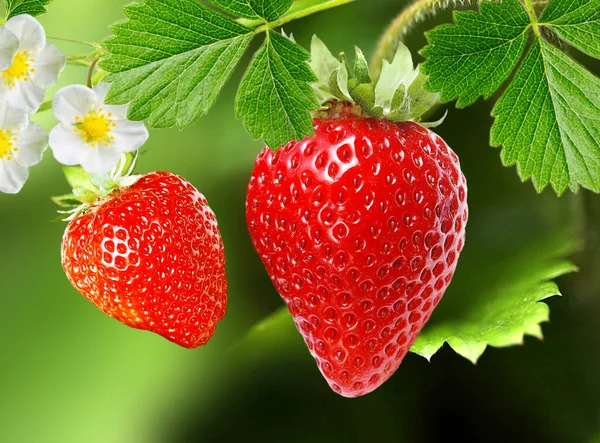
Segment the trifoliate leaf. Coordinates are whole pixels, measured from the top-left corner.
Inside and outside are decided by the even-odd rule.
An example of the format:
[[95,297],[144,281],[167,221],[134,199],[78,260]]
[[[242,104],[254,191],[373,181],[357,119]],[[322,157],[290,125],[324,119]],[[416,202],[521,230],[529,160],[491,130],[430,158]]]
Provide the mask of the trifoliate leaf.
[[33,16],[37,16],[46,13],[47,11],[45,7],[53,0],[4,0],[6,11],[6,20],[18,15],[27,14]]
[[230,13],[235,16],[250,19],[263,19],[267,21],[273,21],[280,17],[288,11],[292,5],[293,0],[210,0],[211,2],[225,11]]
[[455,279],[429,321],[410,350],[428,359],[446,343],[456,352],[475,363],[488,346],[500,347],[522,344],[524,335],[542,338],[540,323],[549,320],[549,307],[540,301],[555,295],[560,295],[559,289],[552,279],[575,270],[575,266],[563,258],[577,249],[577,243],[565,235],[557,235],[553,238],[526,242],[504,254],[500,248],[491,245],[477,252],[480,257],[471,257],[468,279]]
[[264,44],[256,54],[241,83],[236,100],[236,113],[238,118],[242,118],[249,133],[255,138],[262,137],[270,147],[276,148],[294,139],[298,140],[307,135],[313,134],[312,119],[309,111],[319,108],[311,84],[316,79],[308,63],[309,55],[304,49],[287,38],[272,31],[268,31]]
[[454,13],[455,24],[441,26],[426,34],[430,44],[422,52],[428,59],[423,65],[423,71],[430,76],[426,86],[433,91],[441,91],[442,102],[458,98],[457,106],[461,107],[473,103],[479,96],[490,97],[510,75],[522,57],[528,36],[532,36],[534,41],[512,81],[494,109],[493,114],[496,118],[492,131],[491,145],[503,147],[502,158],[506,165],[517,164],[520,176],[524,179],[531,178],[538,192],[550,183],[559,195],[568,187],[575,191],[580,186],[600,192],[600,81],[546,40],[553,30],[556,35],[593,56],[600,56],[600,0],[552,0],[539,20],[533,14],[529,16],[524,6],[517,0],[503,0],[499,2],[482,2],[479,13],[470,12]]
[[540,19],[541,24],[545,24],[556,32],[561,38],[590,55],[600,58],[600,1],[596,0],[554,0],[548,6]]
[[116,104],[130,103],[128,113],[129,119],[140,120],[148,118],[151,127],[167,127],[175,125],[184,129],[210,109],[252,38],[252,30],[199,4],[194,0],[147,0],[142,4],[136,4],[125,7],[124,11],[129,20],[112,26],[114,36],[103,43],[112,56],[102,63],[102,68],[112,74],[105,80],[113,83],[108,96],[109,102]]
[[482,2],[479,14],[472,12],[454,12],[455,25],[444,25],[426,33],[429,45],[420,52],[428,59],[422,65],[423,72],[429,76],[428,86],[431,91],[441,91],[441,101],[446,102],[458,98],[457,107],[465,107],[475,102],[479,96],[490,97],[508,77],[517,64],[526,46],[529,21],[528,15],[518,0],[503,0],[502,3]]
[[493,113],[496,118],[492,131],[491,143],[496,146],[503,145],[502,158],[506,165],[518,164],[519,175],[524,179],[532,177],[536,189],[543,189],[548,182],[552,183],[555,190],[560,194],[569,186],[575,192],[580,184],[591,190],[600,191],[600,80],[548,42],[540,39],[531,49],[512,82],[495,107]]

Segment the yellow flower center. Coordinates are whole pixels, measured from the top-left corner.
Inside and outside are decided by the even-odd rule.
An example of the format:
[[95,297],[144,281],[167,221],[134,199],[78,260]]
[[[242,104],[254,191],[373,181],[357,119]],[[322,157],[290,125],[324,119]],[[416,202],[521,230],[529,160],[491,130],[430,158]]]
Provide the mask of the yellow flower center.
[[12,137],[12,133],[10,131],[0,130],[0,159],[4,159],[11,160],[12,158],[12,153],[18,151],[18,149],[14,144],[17,140],[17,138]]
[[94,147],[101,142],[106,146],[115,138],[111,134],[111,129],[117,125],[111,121],[112,113],[105,114],[101,107],[98,111],[90,110],[87,115],[82,118],[78,116],[76,119],[77,123],[74,124],[74,132],[79,133],[83,141],[90,144]]
[[28,52],[19,52],[14,56],[12,65],[6,70],[1,73],[4,78],[4,85],[15,87],[17,81],[28,81],[30,74],[36,70],[31,66],[35,59],[30,58]]

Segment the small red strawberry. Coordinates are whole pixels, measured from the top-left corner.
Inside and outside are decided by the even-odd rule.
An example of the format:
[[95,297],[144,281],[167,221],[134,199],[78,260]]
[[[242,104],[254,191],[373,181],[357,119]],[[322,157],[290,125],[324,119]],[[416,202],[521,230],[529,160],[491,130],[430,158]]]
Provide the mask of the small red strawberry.
[[369,118],[355,105],[337,103],[313,122],[315,135],[289,144],[275,152],[265,148],[257,158],[247,192],[247,222],[254,246],[275,286],[282,297],[320,370],[334,391],[346,397],[355,397],[374,391],[394,373],[450,284],[464,240],[467,219],[466,184],[456,155],[439,136],[415,122],[394,122],[380,118]]
[[118,188],[103,199],[86,209],[85,213],[72,220],[66,230],[62,245],[62,263],[69,281],[80,293],[108,315],[133,328],[152,331],[186,348],[192,348],[205,344],[214,333],[217,322],[225,316],[227,301],[227,284],[225,274],[224,247],[215,216],[203,195],[181,177],[167,172],[155,172],[143,176],[129,187]]

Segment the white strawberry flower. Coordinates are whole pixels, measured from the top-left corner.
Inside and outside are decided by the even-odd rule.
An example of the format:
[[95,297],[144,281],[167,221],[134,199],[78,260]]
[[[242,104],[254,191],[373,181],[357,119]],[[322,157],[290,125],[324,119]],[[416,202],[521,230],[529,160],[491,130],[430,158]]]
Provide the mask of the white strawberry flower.
[[38,125],[29,121],[28,115],[14,108],[6,102],[0,101],[0,192],[14,194],[21,190],[29,175],[28,169],[41,161],[43,153],[48,145],[48,134]]
[[58,78],[66,63],[66,57],[57,47],[47,42],[44,30],[40,23],[29,15],[18,15],[8,20],[4,26],[0,26],[0,100],[4,101],[28,114],[33,114],[38,110],[44,99],[46,89],[57,82]]
[[124,153],[135,151],[145,143],[149,135],[144,123],[127,120],[127,105],[105,105],[105,98],[110,85],[106,83],[100,83],[92,89],[81,85],[68,86],[58,91],[53,100],[53,112],[60,123],[50,132],[50,145],[56,159],[64,165],[80,165],[88,172],[96,174],[105,174],[114,169]]

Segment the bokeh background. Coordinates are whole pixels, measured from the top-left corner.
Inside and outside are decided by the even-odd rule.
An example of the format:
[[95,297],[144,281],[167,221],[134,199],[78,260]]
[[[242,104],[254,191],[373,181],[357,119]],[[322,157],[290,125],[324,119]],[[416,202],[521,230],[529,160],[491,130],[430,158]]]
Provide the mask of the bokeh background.
[[[581,272],[558,280],[564,296],[550,299],[551,322],[543,325],[545,340],[526,339],[523,346],[487,350],[476,366],[445,347],[429,361],[410,353],[396,374],[379,390],[360,399],[343,399],[329,390],[297,332],[277,326],[247,335],[252,326],[283,306],[251,246],[244,220],[245,187],[261,143],[251,140],[233,114],[234,91],[245,66],[239,68],[210,114],[185,131],[171,130],[153,131],[138,165],[138,171],[169,170],[187,178],[206,195],[219,220],[226,248],[230,295],[228,314],[207,346],[192,351],[182,349],[151,333],[133,330],[100,313],[68,284],[60,265],[60,242],[65,225],[58,221],[50,196],[69,192],[58,165],[48,151],[43,162],[31,170],[31,178],[18,196],[0,196],[0,443],[72,443],[297,442],[564,442],[599,443],[600,433],[600,197],[583,192],[558,198],[549,190],[538,196],[530,183],[521,183],[514,168],[502,168],[498,150],[488,146],[491,102],[481,102],[466,110],[454,110],[438,131],[459,155],[469,184],[470,221],[464,261],[459,262],[458,277],[463,298],[475,297],[486,283],[473,277],[473,251],[492,250],[501,242],[510,249],[521,240],[556,230],[576,232],[584,239],[585,250],[573,257]],[[315,32],[335,50],[351,53],[355,44],[371,54],[379,33],[407,2],[400,0],[363,0],[301,20],[286,27],[306,48]],[[41,20],[49,36],[98,42],[109,35],[109,25],[122,17],[123,0],[55,0]],[[415,51],[424,45],[423,31],[451,17],[443,14],[412,32],[406,43]],[[85,83],[86,68],[68,67],[59,84]],[[86,46],[53,41],[68,53],[86,52]],[[36,117],[48,130],[55,124],[50,112]],[[599,65],[581,58],[595,73],[600,73]],[[484,266],[495,267],[493,253]]]

